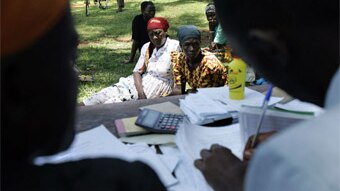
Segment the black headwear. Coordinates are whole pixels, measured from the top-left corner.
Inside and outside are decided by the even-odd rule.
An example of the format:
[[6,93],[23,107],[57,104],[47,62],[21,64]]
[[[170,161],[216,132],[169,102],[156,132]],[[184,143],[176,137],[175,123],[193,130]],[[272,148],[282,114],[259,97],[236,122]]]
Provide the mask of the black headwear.
[[180,26],[178,30],[178,38],[180,42],[181,43],[182,43],[189,39],[190,38],[195,38],[200,40],[201,38],[201,34],[197,27],[193,25],[183,25],[185,26]]

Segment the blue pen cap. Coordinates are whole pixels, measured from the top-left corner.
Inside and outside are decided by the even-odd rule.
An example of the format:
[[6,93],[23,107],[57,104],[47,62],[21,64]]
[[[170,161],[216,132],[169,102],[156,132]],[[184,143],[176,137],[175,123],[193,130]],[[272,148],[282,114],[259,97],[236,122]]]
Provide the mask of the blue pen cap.
[[266,94],[265,100],[268,101],[269,101],[270,98],[272,93],[273,86],[272,83],[269,87],[269,88]]

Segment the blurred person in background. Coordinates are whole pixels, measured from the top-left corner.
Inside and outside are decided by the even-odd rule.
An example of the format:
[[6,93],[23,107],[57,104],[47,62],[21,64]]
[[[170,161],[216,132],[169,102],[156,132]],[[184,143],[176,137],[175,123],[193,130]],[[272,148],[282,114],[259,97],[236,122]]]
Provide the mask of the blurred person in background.
[[117,4],[118,8],[116,11],[117,13],[122,12],[125,5],[124,4],[124,0],[117,0]]
[[127,101],[141,99],[151,99],[171,95],[173,84],[173,78],[171,60],[171,52],[180,50],[179,42],[168,37],[167,32],[169,27],[169,23],[165,18],[159,17],[155,17],[149,20],[147,29],[150,40],[150,42],[146,43],[142,48],[140,57],[133,70],[133,74],[127,77],[120,77],[119,82],[101,90],[83,101],[84,105],[93,105]]
[[[227,84],[227,71],[224,65],[217,59],[215,55],[207,51],[201,51],[201,34],[197,27],[192,25],[187,25],[179,27],[178,32],[178,37],[182,51],[183,52],[172,52],[172,58],[173,72],[175,84],[173,94],[182,94],[191,92],[192,93],[196,92],[197,88],[212,87],[216,87],[223,86]],[[186,83],[191,87],[186,91]]]
[[147,30],[147,24],[149,20],[155,16],[156,10],[154,5],[153,2],[149,1],[143,1],[141,4],[141,14],[135,16],[132,23],[132,45],[129,60],[125,61],[125,63],[133,63],[138,48],[139,52],[141,52],[141,48],[142,48],[144,44],[150,41]]

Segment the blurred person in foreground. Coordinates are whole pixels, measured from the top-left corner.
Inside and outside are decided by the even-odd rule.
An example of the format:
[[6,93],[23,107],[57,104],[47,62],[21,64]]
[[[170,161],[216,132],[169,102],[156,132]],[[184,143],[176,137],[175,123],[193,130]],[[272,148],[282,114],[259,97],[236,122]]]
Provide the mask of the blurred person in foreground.
[[41,166],[36,166],[33,161],[38,156],[52,155],[67,149],[73,141],[75,133],[74,125],[77,89],[77,79],[73,68],[73,64],[76,52],[77,36],[71,17],[68,1],[64,0],[52,0],[47,3],[41,0],[32,2],[19,0],[15,1],[5,0],[1,2],[1,149],[1,190],[77,190],[81,191],[88,190],[166,190],[155,173],[151,168],[140,162],[127,162],[119,159],[107,158],[87,159],[57,164],[48,164]]
[[277,1],[267,0],[256,1],[246,0],[215,0],[218,16],[224,31],[232,45],[245,60],[249,64],[263,76],[277,86],[296,98],[325,107],[325,113],[317,118],[300,123],[274,135],[259,144],[249,163],[241,161],[227,148],[215,144],[209,149],[201,150],[201,158],[195,161],[195,165],[203,174],[205,178],[214,190],[278,191],[333,190],[340,190],[340,118],[339,91],[340,83],[339,60],[339,1],[335,0],[325,1],[317,0],[313,1],[303,0],[299,1],[291,0],[281,0]]

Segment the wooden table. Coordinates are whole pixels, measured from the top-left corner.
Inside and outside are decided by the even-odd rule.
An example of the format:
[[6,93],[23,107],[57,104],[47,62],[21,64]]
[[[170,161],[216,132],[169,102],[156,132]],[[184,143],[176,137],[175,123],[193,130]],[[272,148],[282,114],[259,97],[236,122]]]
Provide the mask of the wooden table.
[[[98,126],[102,124],[110,130],[114,134],[116,134],[114,120],[129,117],[137,116],[139,112],[139,107],[169,101],[179,106],[179,99],[185,98],[185,95],[180,95],[178,96],[173,96],[163,97],[155,99],[149,99],[133,101],[129,101],[125,102],[109,104],[103,104],[91,106],[79,106],[77,109],[76,127],[76,131],[79,132],[87,130]],[[259,92],[265,92],[268,88],[267,84],[264,86],[253,86],[248,87]]]
[[178,96],[172,96],[164,97],[153,99],[147,99],[134,101],[130,101],[118,103],[107,104],[103,104],[91,106],[78,106],[77,110],[76,127],[76,132],[84,131],[98,126],[102,124],[110,130],[114,134],[116,134],[115,129],[114,120],[129,117],[137,116],[139,113],[139,108],[143,106],[160,103],[164,102],[169,101],[179,106],[179,99],[185,98],[185,95],[180,95]]

